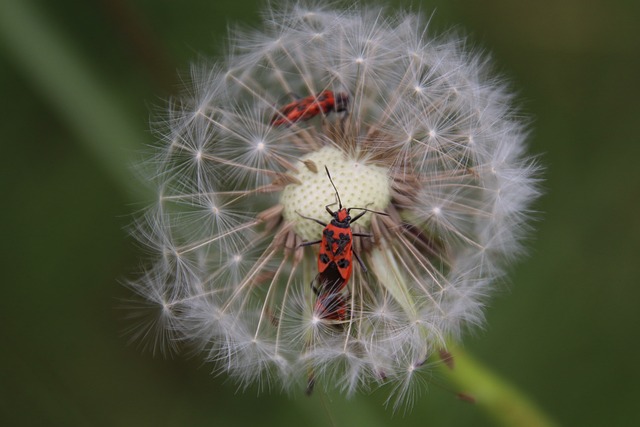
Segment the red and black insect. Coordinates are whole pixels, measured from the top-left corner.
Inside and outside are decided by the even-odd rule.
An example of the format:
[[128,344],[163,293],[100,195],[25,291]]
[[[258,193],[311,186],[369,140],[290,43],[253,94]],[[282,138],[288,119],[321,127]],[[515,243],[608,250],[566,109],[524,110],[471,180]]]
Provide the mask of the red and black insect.
[[[367,269],[357,253],[352,250],[352,236],[363,237],[372,237],[372,235],[352,232],[351,225],[366,213],[371,212],[383,215],[388,214],[362,208],[343,208],[339,194],[326,165],[325,170],[334,189],[338,200],[339,209],[335,212],[330,209],[329,205],[325,206],[326,211],[333,217],[329,225],[317,219],[300,215],[305,218],[316,222],[324,227],[321,240],[303,243],[302,246],[321,244],[318,260],[317,286],[312,287],[318,297],[315,310],[323,318],[338,320],[345,320],[347,310],[347,299],[342,291],[347,285],[352,273],[352,260],[354,256],[366,274]],[[353,209],[364,211],[352,218],[350,212]]]
[[329,90],[325,90],[316,95],[311,95],[294,101],[282,107],[275,113],[270,122],[271,126],[280,126],[282,125],[289,126],[296,122],[309,120],[321,113],[327,114],[333,111],[338,112],[346,111],[349,103],[349,97],[347,93],[335,93]]
[[[324,227],[322,239],[315,241],[302,243],[301,247],[321,243],[320,253],[318,259],[318,275],[312,284],[312,288],[317,297],[314,307],[314,314],[324,320],[334,321],[338,326],[349,318],[349,294],[345,290],[352,273],[352,258],[355,256],[362,268],[363,272],[367,271],[366,267],[352,247],[352,236],[371,237],[371,234],[353,233],[350,225],[363,216],[367,211],[383,215],[389,214],[374,211],[364,208],[343,208],[337,189],[326,166],[325,167],[326,173],[335,191],[339,206],[338,210],[334,212],[329,209],[330,204],[324,207],[333,218],[330,223],[326,224],[320,220],[298,214],[304,218],[314,221]],[[315,376],[311,369],[308,379],[306,393],[311,396],[315,383]],[[360,209],[364,211],[352,218],[350,214],[351,209]]]

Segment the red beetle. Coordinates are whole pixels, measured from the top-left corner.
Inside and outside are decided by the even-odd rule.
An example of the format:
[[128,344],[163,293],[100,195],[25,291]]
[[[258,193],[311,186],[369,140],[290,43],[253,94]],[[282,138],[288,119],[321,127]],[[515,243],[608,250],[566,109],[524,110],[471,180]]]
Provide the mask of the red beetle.
[[[366,213],[371,212],[384,215],[388,214],[374,211],[364,208],[343,208],[341,202],[338,192],[333,182],[327,167],[325,165],[325,169],[331,183],[335,190],[339,205],[339,209],[334,212],[328,207],[332,205],[325,206],[326,211],[333,217],[329,225],[317,219],[300,215],[302,217],[316,222],[324,227],[322,239],[315,241],[302,243],[301,246],[308,246],[316,244],[321,244],[318,260],[318,268],[319,274],[324,273],[327,268],[334,263],[337,268],[338,272],[343,281],[342,286],[343,288],[350,278],[352,271],[352,255],[354,255],[366,273],[366,268],[357,254],[352,251],[352,236],[367,237],[373,237],[369,234],[353,233],[351,229],[351,225]],[[349,215],[352,209],[357,209],[363,211],[353,218]]]
[[[353,233],[350,226],[366,213],[371,212],[383,215],[389,215],[385,213],[373,211],[365,208],[343,208],[338,192],[333,182],[327,167],[325,165],[325,170],[334,189],[338,200],[339,209],[335,212],[330,209],[328,205],[324,208],[333,218],[328,225],[317,219],[298,214],[302,217],[316,222],[324,227],[321,240],[302,243],[301,246],[320,244],[320,252],[318,258],[318,267],[317,286],[312,288],[318,297],[316,304],[316,311],[322,314],[321,318],[327,318],[337,320],[345,320],[347,309],[346,299],[341,292],[346,286],[352,274],[352,260],[354,255],[365,274],[367,269],[358,255],[352,250],[352,236],[371,237],[371,234]],[[351,209],[358,209],[364,211],[353,217],[349,216]]]
[[[371,212],[383,215],[389,215],[385,213],[369,210],[365,208],[343,208],[338,192],[327,168],[325,165],[325,170],[334,189],[338,200],[339,208],[335,213],[329,209],[329,205],[325,206],[326,211],[333,217],[330,224],[326,224],[320,220],[298,214],[302,217],[316,222],[324,227],[321,240],[302,243],[301,246],[307,246],[320,243],[321,247],[318,259],[318,274],[315,280],[317,286],[312,284],[312,288],[317,297],[314,306],[314,315],[324,320],[334,321],[339,327],[349,316],[349,302],[348,292],[343,292],[352,274],[352,257],[355,256],[362,268],[363,272],[367,271],[365,265],[352,248],[352,236],[371,237],[371,234],[353,233],[351,229],[351,224],[360,218],[367,212]],[[310,369],[307,383],[306,394],[311,395],[315,385],[315,374]],[[350,209],[363,209],[361,213],[352,218],[350,216]]]
[[340,112],[346,111],[349,103],[349,96],[345,93],[335,93],[329,90],[324,90],[318,94],[305,97],[292,102],[282,107],[275,113],[270,122],[271,126],[289,126],[296,122],[309,120],[321,113],[327,114],[333,111]]

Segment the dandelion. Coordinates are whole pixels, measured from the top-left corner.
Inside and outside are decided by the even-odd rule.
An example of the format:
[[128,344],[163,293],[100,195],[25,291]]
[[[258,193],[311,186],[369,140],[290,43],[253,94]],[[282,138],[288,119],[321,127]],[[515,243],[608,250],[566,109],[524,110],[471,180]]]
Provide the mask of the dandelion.
[[[302,390],[315,382],[348,394],[388,383],[397,404],[412,400],[412,388],[431,364],[430,358],[469,327],[483,322],[483,306],[509,261],[519,254],[531,203],[537,196],[535,163],[525,154],[525,125],[512,106],[512,94],[492,73],[485,58],[468,50],[460,38],[429,36],[420,17],[409,13],[389,17],[379,8],[335,10],[302,3],[267,12],[263,31],[234,31],[228,56],[216,65],[193,67],[190,91],[174,101],[160,128],[161,143],[148,162],[157,191],[157,200],[137,224],[137,236],[155,254],[152,266],[130,287],[154,309],[155,316],[142,316],[137,335],[148,337],[153,344],[173,350],[181,343],[195,345],[218,370],[236,378],[240,385]],[[343,292],[319,302],[316,294],[318,245],[302,245],[322,238],[323,227],[309,218],[330,222],[325,206],[335,206],[338,199],[324,168],[329,170],[343,206],[369,209],[353,226],[353,232],[368,235],[353,238],[353,248],[367,271],[353,257],[353,273]],[[345,310],[343,316],[330,316],[333,304]]]

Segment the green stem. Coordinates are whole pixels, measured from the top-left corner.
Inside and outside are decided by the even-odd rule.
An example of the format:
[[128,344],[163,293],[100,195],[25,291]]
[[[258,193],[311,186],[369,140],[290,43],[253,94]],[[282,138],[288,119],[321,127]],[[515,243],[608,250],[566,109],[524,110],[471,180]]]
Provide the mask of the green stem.
[[121,103],[113,96],[88,63],[73,47],[72,41],[56,28],[53,22],[28,0],[2,0],[0,4],[0,43],[18,68],[26,75],[64,121],[77,136],[79,141],[97,158],[108,174],[133,200],[139,201],[144,194],[139,180],[132,177],[131,158],[149,140],[139,124],[132,123]]
[[478,406],[486,411],[504,426],[531,427],[550,427],[558,425],[549,418],[527,397],[520,391],[513,386],[509,384],[456,345],[449,344],[448,351],[452,357],[451,361],[453,365],[445,363],[439,364],[451,381],[462,390],[463,396],[472,398]]

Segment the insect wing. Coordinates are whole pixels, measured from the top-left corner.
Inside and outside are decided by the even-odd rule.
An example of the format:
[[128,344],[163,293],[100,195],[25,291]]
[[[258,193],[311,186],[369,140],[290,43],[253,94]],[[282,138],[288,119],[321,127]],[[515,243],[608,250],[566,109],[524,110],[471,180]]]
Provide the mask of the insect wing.
[[270,124],[274,126],[280,126],[289,123],[291,120],[289,116],[291,115],[292,111],[294,111],[301,101],[297,100],[299,101],[294,101],[280,108],[277,113],[275,113],[271,120]]
[[348,308],[347,300],[344,294],[340,293],[328,293],[319,295],[314,306],[314,313],[320,318],[328,320],[342,321],[347,318]]
[[347,284],[347,282],[341,275],[336,263],[332,262],[325,268],[325,270],[317,275],[317,284],[314,292],[318,295],[332,293],[337,293],[343,290]]
[[351,228],[339,228],[335,227],[334,234],[334,239],[332,243],[332,252],[333,260],[336,264],[339,270],[341,276],[345,281],[349,281],[352,271],[352,259],[353,255],[352,250],[352,233]]

